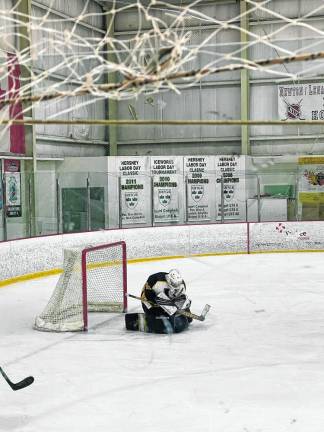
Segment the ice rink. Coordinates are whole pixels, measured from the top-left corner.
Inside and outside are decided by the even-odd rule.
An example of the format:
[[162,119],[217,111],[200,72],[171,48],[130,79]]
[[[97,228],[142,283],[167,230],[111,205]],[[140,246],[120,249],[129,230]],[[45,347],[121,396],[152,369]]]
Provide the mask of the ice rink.
[[[32,330],[34,316],[41,312],[48,300],[58,277],[44,278],[0,288],[1,324],[0,328],[1,364],[14,383],[31,374],[35,377],[34,385],[14,393],[3,379],[0,383],[0,431],[39,432],[297,432],[324,432],[324,253],[300,253],[220,256],[132,264],[128,266],[129,293],[138,294],[148,275],[155,272],[178,268],[186,279],[188,295],[192,298],[192,311],[198,314],[207,302],[213,306],[204,322],[194,321],[188,331],[175,335],[157,335],[125,331],[123,314],[91,314],[88,333],[45,333]],[[141,311],[138,301],[129,301],[129,311]]]

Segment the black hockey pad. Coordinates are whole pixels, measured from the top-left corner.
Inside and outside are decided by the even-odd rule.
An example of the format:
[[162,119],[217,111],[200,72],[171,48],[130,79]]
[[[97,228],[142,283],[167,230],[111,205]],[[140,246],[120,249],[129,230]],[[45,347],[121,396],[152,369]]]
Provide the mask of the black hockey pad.
[[125,325],[127,330],[139,331],[139,316],[140,314],[143,318],[143,319],[145,318],[145,314],[143,312],[142,314],[136,313],[129,313],[125,314]]
[[130,313],[125,315],[125,320],[126,330],[139,331],[150,333],[165,334],[179,333],[188,328],[189,324],[188,320],[185,316],[175,315],[171,317],[161,316],[157,316],[157,317],[144,314],[145,313]]
[[191,320],[189,321],[187,317],[182,315],[176,315],[170,318],[173,320],[173,330],[175,333],[179,333],[187,329],[189,325],[189,322],[193,321]]

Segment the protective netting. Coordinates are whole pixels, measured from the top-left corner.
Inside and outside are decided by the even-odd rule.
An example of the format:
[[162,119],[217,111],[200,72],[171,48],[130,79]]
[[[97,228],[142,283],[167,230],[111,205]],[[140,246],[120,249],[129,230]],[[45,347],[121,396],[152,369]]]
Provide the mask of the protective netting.
[[125,310],[125,292],[126,288],[125,261],[122,244],[108,245],[99,248],[87,249],[86,260],[82,266],[82,248],[70,248],[64,250],[63,272],[60,277],[49,301],[42,313],[36,317],[34,326],[36,330],[53,331],[75,331],[84,330],[87,326],[87,312],[121,312]]
[[124,306],[124,269],[123,264],[122,245],[99,249],[95,249],[87,253],[86,269],[87,281],[87,297],[88,311],[119,312],[123,310]]
[[[21,117],[22,113],[28,114],[41,103],[47,120],[62,119],[67,112],[71,111],[75,113],[74,119],[83,119],[86,106],[103,99],[132,99],[143,93],[149,102],[150,94],[166,90],[180,92],[183,87],[192,86],[214,74],[222,72],[232,73],[245,68],[260,76],[273,76],[294,81],[306,77],[316,77],[323,67],[324,45],[323,2],[310,1],[246,0],[244,10],[239,6],[240,2],[229,3],[221,9],[217,2],[206,2],[199,0],[190,2],[146,0],[126,1],[99,1],[65,2],[57,0],[44,0],[32,3],[31,11],[23,10],[27,2],[8,0],[0,0],[0,84],[13,76],[14,85],[7,89],[2,84],[0,97],[3,107],[14,104],[16,110],[10,114],[4,108],[0,112],[0,121]],[[67,98],[73,98],[73,103],[67,104],[62,101]],[[55,105],[48,105],[48,101],[55,101]]]

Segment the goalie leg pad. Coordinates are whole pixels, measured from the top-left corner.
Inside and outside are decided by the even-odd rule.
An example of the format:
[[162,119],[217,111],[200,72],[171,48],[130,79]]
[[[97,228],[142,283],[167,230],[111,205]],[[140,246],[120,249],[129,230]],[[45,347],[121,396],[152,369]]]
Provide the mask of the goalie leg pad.
[[186,317],[177,315],[171,317],[163,316],[157,316],[147,315],[143,313],[130,313],[125,315],[125,320],[126,330],[139,331],[150,333],[165,334],[179,333],[188,328],[189,323]]
[[166,334],[179,333],[188,328],[189,324],[187,317],[178,315],[174,315],[170,317],[166,316],[153,317],[147,316],[147,322],[149,327],[151,331],[155,333]]
[[126,329],[129,330],[138,331],[149,332],[145,315],[144,313],[129,313],[125,315],[125,321]]
[[165,333],[165,326],[160,318],[159,320],[153,316],[142,313],[129,313],[125,315],[125,324],[127,330],[138,331],[150,333]]
[[190,322],[186,316],[180,315],[175,315],[171,317],[171,321],[173,321],[172,325],[174,333],[179,333],[187,329],[189,325],[189,321]]

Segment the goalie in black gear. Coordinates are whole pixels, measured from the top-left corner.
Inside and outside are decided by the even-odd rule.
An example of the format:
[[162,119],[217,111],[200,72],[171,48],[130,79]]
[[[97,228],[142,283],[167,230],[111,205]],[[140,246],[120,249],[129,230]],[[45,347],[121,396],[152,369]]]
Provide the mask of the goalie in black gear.
[[173,269],[168,272],[159,272],[151,275],[147,280],[142,290],[141,296],[142,306],[145,314],[126,314],[126,328],[130,330],[139,330],[156,333],[178,333],[188,328],[188,326],[192,319],[183,315],[176,313],[180,310],[184,310],[190,313],[190,307],[191,303],[186,294],[186,286],[184,281],[178,270]]

